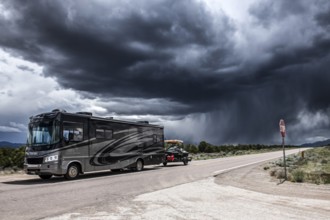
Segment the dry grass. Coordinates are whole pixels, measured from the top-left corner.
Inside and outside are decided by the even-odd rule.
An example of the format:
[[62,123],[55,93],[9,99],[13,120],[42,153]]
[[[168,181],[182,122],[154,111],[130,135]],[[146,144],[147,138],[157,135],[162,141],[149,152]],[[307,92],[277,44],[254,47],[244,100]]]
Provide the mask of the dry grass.
[[[328,146],[326,147],[316,148],[308,150],[304,152],[304,156],[300,153],[295,155],[289,156],[285,159],[287,160],[288,180],[295,182],[306,182],[318,184],[330,184],[330,147]],[[282,159],[271,163],[271,168],[270,175],[276,177],[280,179],[284,178],[284,174],[277,168],[281,168],[283,172],[283,163]]]

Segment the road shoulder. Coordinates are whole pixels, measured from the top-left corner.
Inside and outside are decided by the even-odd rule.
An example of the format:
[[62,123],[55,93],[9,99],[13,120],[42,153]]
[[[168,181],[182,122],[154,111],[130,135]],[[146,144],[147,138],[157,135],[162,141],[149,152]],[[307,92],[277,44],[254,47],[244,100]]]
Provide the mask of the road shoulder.
[[215,179],[215,183],[220,185],[227,186],[231,186],[252,191],[266,194],[300,198],[326,200],[330,201],[330,185],[319,185],[307,183],[294,183],[287,181],[282,181],[270,176],[269,174],[269,170],[262,169],[268,164],[263,164],[253,165],[234,170],[232,170],[229,172],[217,175]]

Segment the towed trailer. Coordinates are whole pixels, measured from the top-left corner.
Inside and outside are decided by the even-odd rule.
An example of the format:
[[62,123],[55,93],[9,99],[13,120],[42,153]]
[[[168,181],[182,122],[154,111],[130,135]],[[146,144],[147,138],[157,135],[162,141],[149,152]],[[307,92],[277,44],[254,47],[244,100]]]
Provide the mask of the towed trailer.
[[145,165],[154,165],[163,163],[165,150],[164,145],[164,130],[162,126],[152,125],[145,121],[141,122],[131,122],[110,118],[94,117],[92,113],[86,112],[69,113],[63,110],[56,109],[50,112],[40,114],[30,117],[28,128],[28,142],[25,155],[24,169],[27,174],[36,175],[43,179],[48,179],[54,176],[63,176],[67,179],[75,179],[82,173],[105,170],[118,171],[125,169],[129,169],[137,171],[142,171]]
[[165,166],[167,166],[167,163],[174,162],[183,162],[184,165],[188,165],[188,162],[192,160],[192,157],[189,157],[189,153],[183,149],[183,141],[181,140],[165,140],[165,142],[168,147],[165,152],[165,158],[163,164]]

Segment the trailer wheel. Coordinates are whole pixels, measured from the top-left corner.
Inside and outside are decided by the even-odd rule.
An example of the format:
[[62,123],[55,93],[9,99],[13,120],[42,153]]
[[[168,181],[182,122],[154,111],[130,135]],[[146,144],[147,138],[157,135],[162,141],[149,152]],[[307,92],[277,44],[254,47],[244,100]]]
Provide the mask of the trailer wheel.
[[188,165],[188,159],[184,159],[183,161],[184,165]]
[[163,162],[163,165],[166,166],[167,166],[167,162]]
[[71,164],[68,168],[67,173],[64,175],[65,179],[70,180],[77,178],[79,176],[80,168],[79,170],[79,165],[75,163]]
[[38,176],[42,179],[49,179],[53,176],[51,175],[40,175]]
[[140,158],[138,161],[137,159],[136,166],[136,171],[138,171],[138,172],[143,170],[144,166],[143,162]]

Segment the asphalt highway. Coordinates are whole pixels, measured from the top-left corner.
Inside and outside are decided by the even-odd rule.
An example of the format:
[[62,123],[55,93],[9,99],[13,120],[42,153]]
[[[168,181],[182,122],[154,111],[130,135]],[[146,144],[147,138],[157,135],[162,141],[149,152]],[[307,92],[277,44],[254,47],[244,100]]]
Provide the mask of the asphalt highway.
[[[128,201],[136,196],[146,193],[204,179],[211,176],[234,169],[238,169],[245,166],[274,159],[282,156],[282,151],[275,152],[241,156],[199,161],[193,161],[186,166],[180,163],[176,163],[170,164],[166,167],[160,166],[148,166],[141,172],[136,172],[124,171],[119,173],[107,172],[101,172],[82,175],[76,180],[68,181],[61,177],[53,178],[49,180],[42,180],[37,176],[24,175],[0,176],[0,219],[6,220],[11,219],[40,219],[60,215],[64,213],[71,213],[77,210],[88,209],[90,212],[101,207],[115,207]],[[286,150],[287,155],[301,151],[302,149]]]

